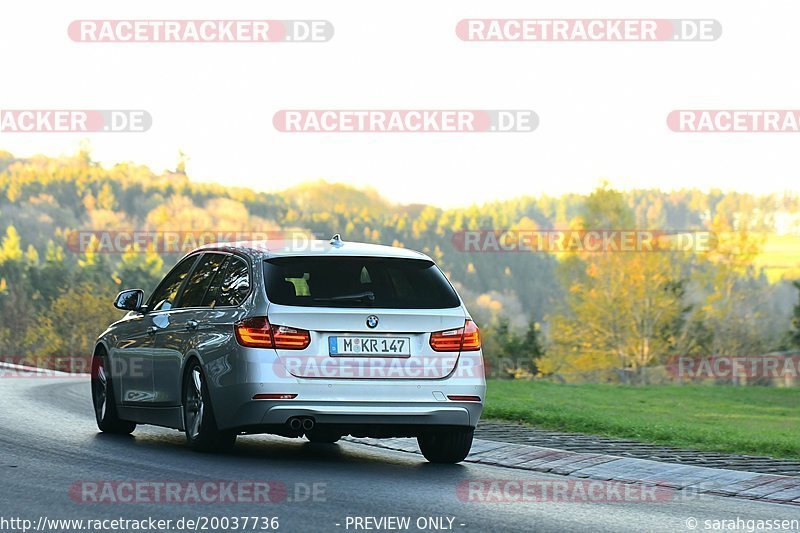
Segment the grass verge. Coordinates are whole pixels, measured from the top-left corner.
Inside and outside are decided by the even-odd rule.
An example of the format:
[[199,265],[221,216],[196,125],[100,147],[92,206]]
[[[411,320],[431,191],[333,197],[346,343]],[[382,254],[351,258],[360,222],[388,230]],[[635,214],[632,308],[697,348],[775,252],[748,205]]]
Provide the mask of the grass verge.
[[569,385],[541,382],[494,380],[489,382],[484,418],[512,421],[519,421],[547,429],[633,439],[645,442],[705,450],[800,459],[800,389],[756,387],[710,386],[695,385],[630,387],[610,385]]

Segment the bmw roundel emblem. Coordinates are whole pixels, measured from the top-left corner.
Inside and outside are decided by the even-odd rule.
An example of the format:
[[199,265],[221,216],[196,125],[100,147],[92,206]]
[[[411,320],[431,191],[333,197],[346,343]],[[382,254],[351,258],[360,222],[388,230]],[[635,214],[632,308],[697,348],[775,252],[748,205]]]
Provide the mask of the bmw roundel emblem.
[[366,324],[369,328],[373,329],[378,326],[379,321],[378,317],[374,315],[369,315],[366,320]]

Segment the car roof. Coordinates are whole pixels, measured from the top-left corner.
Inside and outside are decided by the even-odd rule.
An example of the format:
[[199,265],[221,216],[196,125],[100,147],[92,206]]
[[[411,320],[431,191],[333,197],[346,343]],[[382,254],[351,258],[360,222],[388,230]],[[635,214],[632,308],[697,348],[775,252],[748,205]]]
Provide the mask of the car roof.
[[431,260],[429,256],[417,251],[399,247],[357,242],[343,241],[292,238],[284,240],[278,239],[254,241],[242,241],[215,243],[209,244],[199,247],[194,251],[237,251],[245,253],[251,256],[264,258],[304,256],[354,256],[423,259]]

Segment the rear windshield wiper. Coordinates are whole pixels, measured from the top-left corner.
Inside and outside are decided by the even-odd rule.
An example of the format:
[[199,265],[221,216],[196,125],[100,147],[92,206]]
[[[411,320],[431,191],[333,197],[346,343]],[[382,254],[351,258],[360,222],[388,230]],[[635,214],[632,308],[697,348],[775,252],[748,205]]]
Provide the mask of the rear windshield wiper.
[[367,302],[372,303],[375,299],[374,293],[371,291],[364,291],[364,292],[352,294],[320,298],[314,298],[314,302],[346,302],[363,303]]

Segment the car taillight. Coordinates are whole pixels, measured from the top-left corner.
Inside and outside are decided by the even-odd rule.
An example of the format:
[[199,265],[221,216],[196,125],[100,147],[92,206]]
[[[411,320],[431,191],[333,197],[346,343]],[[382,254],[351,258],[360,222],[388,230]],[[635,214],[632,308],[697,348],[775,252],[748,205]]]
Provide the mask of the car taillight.
[[244,346],[268,348],[274,347],[270,325],[266,317],[254,317],[243,320],[235,325],[235,331],[238,343]]
[[276,349],[292,349],[301,350],[306,348],[310,343],[310,333],[305,330],[284,326],[272,325],[272,333]]
[[279,325],[271,325],[266,317],[252,317],[235,324],[235,331],[237,340],[241,345],[250,347],[304,350],[310,343],[310,333],[305,330]]
[[461,351],[478,351],[481,347],[481,341],[479,329],[473,321],[467,320],[465,323],[463,339]]
[[468,402],[480,402],[481,400],[480,396],[466,395],[448,395],[447,398],[452,401]]
[[430,345],[433,350],[439,352],[470,351],[475,351],[479,350],[481,346],[480,333],[475,323],[471,320],[466,320],[464,327],[460,328],[432,333],[430,337]]
[[253,400],[276,400],[293,399],[299,395],[295,393],[264,393],[262,394],[257,394],[253,396]]

